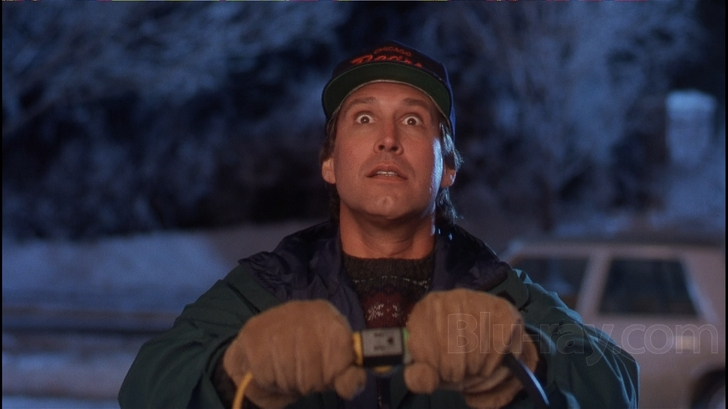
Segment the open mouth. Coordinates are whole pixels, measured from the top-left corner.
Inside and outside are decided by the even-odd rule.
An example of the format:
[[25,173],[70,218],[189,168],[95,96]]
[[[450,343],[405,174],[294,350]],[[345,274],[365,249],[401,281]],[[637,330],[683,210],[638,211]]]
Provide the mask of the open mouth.
[[396,177],[400,177],[400,176],[397,172],[391,171],[376,171],[373,176]]
[[371,170],[367,176],[371,178],[394,179],[407,179],[403,172],[398,167],[391,165],[380,165]]

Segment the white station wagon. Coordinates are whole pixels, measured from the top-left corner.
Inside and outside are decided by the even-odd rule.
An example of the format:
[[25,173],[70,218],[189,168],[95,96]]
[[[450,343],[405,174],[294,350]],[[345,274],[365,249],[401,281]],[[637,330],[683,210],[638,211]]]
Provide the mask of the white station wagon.
[[608,239],[578,238],[545,238],[514,240],[500,257],[513,267],[524,271],[547,290],[556,292],[562,300],[581,315],[585,323],[603,330],[624,349],[635,357],[640,366],[640,408],[725,408],[725,313],[726,288],[725,239],[656,240],[612,238]]

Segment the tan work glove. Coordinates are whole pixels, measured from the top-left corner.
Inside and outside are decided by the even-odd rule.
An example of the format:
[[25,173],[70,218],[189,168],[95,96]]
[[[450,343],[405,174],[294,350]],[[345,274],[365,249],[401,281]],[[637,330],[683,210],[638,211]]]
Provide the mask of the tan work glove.
[[223,357],[223,367],[237,386],[249,370],[254,378],[245,391],[245,398],[262,408],[281,408],[310,393],[333,389],[343,398],[352,399],[366,384],[366,374],[364,369],[355,366],[355,356],[353,348],[352,331],[345,317],[331,304],[322,300],[309,301],[291,301],[256,315],[243,326],[235,340],[230,344]]
[[523,387],[518,379],[510,373],[509,369],[501,364],[504,354],[509,352],[521,360],[533,371],[538,361],[538,354],[535,344],[525,333],[521,315],[508,301],[481,291],[457,289],[448,291],[430,293],[415,305],[409,317],[407,328],[409,332],[408,348],[413,362],[405,367],[404,378],[408,389],[413,392],[429,394],[439,387],[461,391],[468,405],[477,408],[496,408],[508,404]]

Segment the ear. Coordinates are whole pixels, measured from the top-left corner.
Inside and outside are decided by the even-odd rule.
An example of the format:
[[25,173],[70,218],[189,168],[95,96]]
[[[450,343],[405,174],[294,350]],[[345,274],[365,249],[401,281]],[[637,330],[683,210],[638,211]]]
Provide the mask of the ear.
[[333,157],[329,157],[328,159],[324,160],[321,166],[321,171],[323,179],[330,184],[335,184],[336,182],[335,176],[334,167]]
[[456,170],[448,168],[446,165],[443,169],[443,173],[441,181],[440,188],[443,189],[448,188],[454,184],[456,177]]

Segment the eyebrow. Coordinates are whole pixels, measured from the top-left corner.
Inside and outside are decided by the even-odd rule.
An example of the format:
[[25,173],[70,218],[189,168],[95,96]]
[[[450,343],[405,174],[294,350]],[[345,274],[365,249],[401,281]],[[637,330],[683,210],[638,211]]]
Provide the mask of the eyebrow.
[[404,101],[406,105],[414,106],[418,106],[423,108],[429,111],[433,109],[433,107],[422,99],[414,98],[406,98]]
[[345,104],[343,105],[341,109],[341,113],[344,114],[349,110],[350,110],[352,106],[363,104],[371,104],[375,102],[375,98],[373,97],[366,97],[362,98],[356,98],[349,101]]

